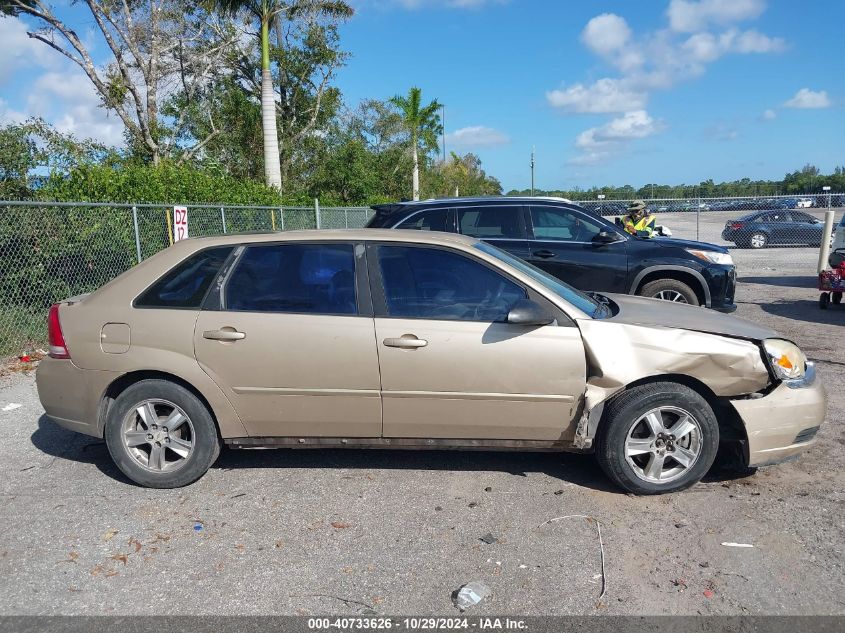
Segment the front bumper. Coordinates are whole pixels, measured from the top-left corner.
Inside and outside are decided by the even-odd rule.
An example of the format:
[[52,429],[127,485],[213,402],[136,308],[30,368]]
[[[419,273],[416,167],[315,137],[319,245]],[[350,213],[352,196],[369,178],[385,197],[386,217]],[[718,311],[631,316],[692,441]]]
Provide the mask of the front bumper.
[[731,404],[745,425],[748,442],[748,467],[756,467],[781,462],[798,455],[815,442],[815,435],[826,415],[827,399],[822,383],[817,378],[814,363],[808,362],[805,378],[799,381],[784,381],[764,397],[732,400]]
[[714,264],[703,268],[702,274],[708,286],[710,295],[710,308],[719,312],[730,313],[736,311],[737,307],[734,302],[736,286],[736,269],[735,265],[718,265]]

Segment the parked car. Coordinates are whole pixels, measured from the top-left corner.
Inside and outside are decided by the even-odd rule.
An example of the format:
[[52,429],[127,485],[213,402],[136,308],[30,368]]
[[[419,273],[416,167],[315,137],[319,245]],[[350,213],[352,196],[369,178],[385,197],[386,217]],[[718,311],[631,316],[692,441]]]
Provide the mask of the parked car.
[[798,199],[796,204],[796,208],[813,208],[813,199],[811,198],[804,197]]
[[825,223],[809,214],[798,210],[786,211],[770,211],[752,213],[735,220],[727,221],[721,236],[724,240],[734,242],[737,246],[758,249],[776,245],[800,245],[819,246],[822,242]]
[[734,312],[735,267],[727,249],[710,244],[676,239],[646,239],[629,235],[622,228],[570,201],[561,198],[511,197],[461,198],[374,205],[375,214],[367,226],[374,228],[401,228],[458,233],[483,239],[523,259],[576,288],[586,291],[626,293],[709,307],[724,312]]
[[179,241],[92,293],[60,302],[49,309],[49,355],[37,368],[37,388],[45,413],[62,427],[104,439],[114,463],[128,478],[147,487],[168,488],[186,485],[201,477],[216,460],[222,447],[337,447],[510,449],[594,452],[605,473],[624,490],[645,494],[670,492],[691,486],[709,470],[719,448],[747,468],[795,457],[811,444],[826,412],[825,394],[812,364],[796,346],[766,327],[715,312],[628,295],[587,295],[498,248],[474,238],[425,231],[327,230],[220,236]]

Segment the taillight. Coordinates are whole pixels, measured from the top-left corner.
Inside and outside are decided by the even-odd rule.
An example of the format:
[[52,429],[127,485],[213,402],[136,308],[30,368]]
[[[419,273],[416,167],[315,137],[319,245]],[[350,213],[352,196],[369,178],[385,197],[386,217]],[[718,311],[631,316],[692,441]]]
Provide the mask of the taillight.
[[70,355],[65,342],[63,335],[59,318],[59,305],[54,303],[50,308],[48,316],[48,330],[49,356],[53,358],[62,359],[70,359]]
[[743,228],[744,224],[740,222],[734,222],[732,223],[731,224],[731,228],[735,230]]

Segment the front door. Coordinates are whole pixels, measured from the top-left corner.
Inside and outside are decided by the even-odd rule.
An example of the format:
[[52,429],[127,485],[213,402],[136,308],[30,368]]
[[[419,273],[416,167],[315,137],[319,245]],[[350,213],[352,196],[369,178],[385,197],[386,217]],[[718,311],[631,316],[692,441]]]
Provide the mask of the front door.
[[585,354],[579,330],[570,322],[538,327],[511,325],[504,321],[511,305],[529,295],[524,287],[494,268],[462,252],[433,246],[383,245],[372,247],[368,255],[373,282],[376,336],[382,380],[384,437],[551,440],[573,438],[575,411],[585,388]]
[[361,293],[364,248],[350,243],[312,243],[289,242],[281,244],[247,246],[219,291],[219,309],[202,311],[195,326],[194,342],[197,361],[231,401],[251,436],[379,437],[381,432],[380,380],[368,288]]
[[592,241],[599,233],[608,229],[585,214],[565,208],[535,205],[530,208],[530,216],[533,227],[534,238],[531,242],[528,261],[574,287],[584,291],[627,292],[628,257],[626,238],[609,244]]

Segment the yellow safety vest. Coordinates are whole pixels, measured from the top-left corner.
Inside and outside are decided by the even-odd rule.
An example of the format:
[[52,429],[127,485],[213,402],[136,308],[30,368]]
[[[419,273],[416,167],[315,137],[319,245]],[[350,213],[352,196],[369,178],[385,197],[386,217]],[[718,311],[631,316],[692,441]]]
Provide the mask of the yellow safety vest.
[[641,231],[647,232],[648,237],[653,237],[655,219],[654,215],[646,214],[635,223],[629,214],[624,217],[623,224],[625,231],[633,235],[637,235]]

